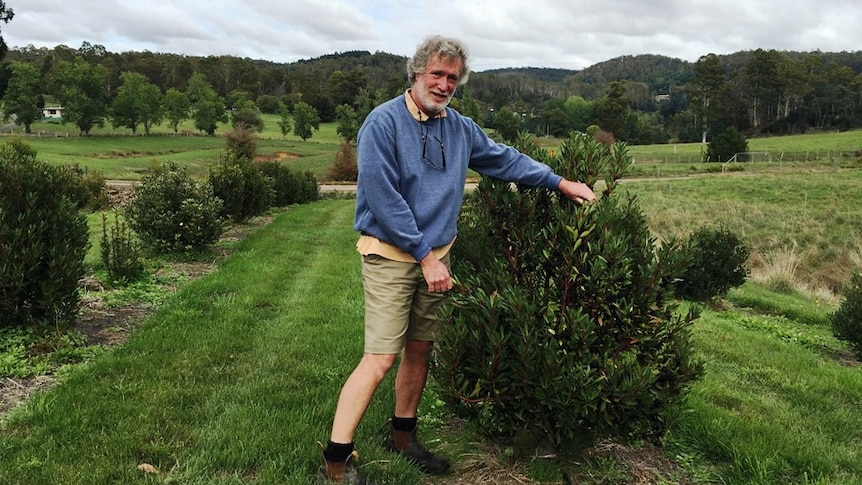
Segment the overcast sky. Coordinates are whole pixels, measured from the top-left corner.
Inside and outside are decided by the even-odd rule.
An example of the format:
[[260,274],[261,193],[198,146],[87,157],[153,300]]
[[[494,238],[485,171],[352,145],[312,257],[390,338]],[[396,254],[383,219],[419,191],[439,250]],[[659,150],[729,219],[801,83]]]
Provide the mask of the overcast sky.
[[59,44],[77,49],[84,41],[102,45],[110,52],[146,51],[197,56],[228,55],[286,63],[352,50],[382,51],[409,57],[425,36],[436,33],[459,38],[469,46],[473,71],[507,67],[541,67],[580,69],[623,55],[658,54],[693,61],[708,53],[725,54],[758,48],[783,50],[836,52],[862,50],[862,3],[858,0],[467,0],[452,2],[335,0],[4,0],[15,15],[9,24],[0,24],[0,33],[10,47],[54,47]]

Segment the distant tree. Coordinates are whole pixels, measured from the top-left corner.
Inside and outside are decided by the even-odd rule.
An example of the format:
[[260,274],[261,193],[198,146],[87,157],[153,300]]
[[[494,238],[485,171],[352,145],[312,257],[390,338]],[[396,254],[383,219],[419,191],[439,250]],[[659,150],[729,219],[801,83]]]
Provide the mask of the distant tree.
[[280,116],[280,120],[278,121],[278,125],[283,138],[287,136],[290,132],[291,128],[291,115],[290,110],[286,104],[280,101],[279,100],[278,107],[278,113]]
[[6,91],[2,99],[4,115],[15,115],[15,123],[24,126],[26,133],[31,133],[31,124],[41,118],[41,111],[44,106],[44,99],[42,95],[41,77],[39,70],[29,64],[21,62],[12,62],[8,67],[12,74]]
[[631,110],[629,106],[629,101],[626,96],[626,82],[616,81],[611,83],[607,94],[593,103],[594,111],[595,109],[596,120],[603,130],[611,132],[617,140],[627,140],[627,134],[625,128],[628,115]]
[[586,127],[590,125],[594,116],[593,104],[580,96],[570,96],[565,101],[563,108],[570,121],[572,130],[581,131],[585,131]]
[[354,101],[354,105],[359,119],[364,120],[367,115],[375,106],[370,89],[364,88],[359,91]]
[[162,101],[162,106],[164,114],[174,132],[177,133],[179,124],[183,121],[189,118],[191,106],[188,96],[184,93],[175,88],[169,88],[165,94]]
[[70,121],[75,124],[83,135],[88,135],[93,127],[104,125],[104,120],[108,110],[108,92],[106,86],[106,70],[102,65],[90,65],[82,57],[78,57],[72,62],[60,61],[50,77],[48,85],[64,107],[63,116],[64,121]]
[[294,134],[305,140],[311,138],[313,129],[319,131],[320,118],[316,109],[308,103],[300,102],[294,106],[293,115],[295,125],[294,128]]
[[260,95],[255,102],[260,112],[268,114],[276,114],[278,111],[278,104],[279,100],[277,96],[271,95]]
[[564,137],[571,129],[571,124],[569,118],[563,110],[559,106],[548,110],[543,110],[540,114],[538,120],[539,124],[537,132],[546,135],[550,135],[556,137]]
[[193,104],[197,102],[218,95],[201,72],[195,71],[188,80],[188,85],[185,92],[191,103]]
[[[11,8],[7,8],[4,1],[0,0],[0,19],[3,23],[7,23],[14,17],[14,13]],[[0,35],[0,61],[4,57],[8,49],[7,45]]]
[[473,99],[467,86],[462,87],[460,107],[460,112],[464,115],[472,119],[477,123],[480,123],[482,116],[481,109],[478,103],[475,99]]
[[145,133],[149,135],[152,126],[160,123],[164,117],[162,106],[163,96],[160,89],[143,75],[135,72],[127,71],[121,74],[121,84],[113,101],[111,112],[111,121],[114,126],[130,128],[134,136],[139,124],[143,125]]
[[781,97],[783,80],[779,74],[780,54],[774,50],[765,51],[761,49],[757,49],[743,69],[743,74],[747,83],[747,89],[749,109],[749,122],[752,129],[756,130],[771,118],[771,114],[777,113],[778,101]]
[[523,123],[520,117],[510,108],[505,106],[496,111],[493,121],[493,127],[502,138],[507,141],[514,141],[520,131],[523,127]]
[[346,73],[337,69],[329,77],[326,82],[325,89],[326,94],[329,98],[331,104],[336,107],[342,104],[348,104],[352,105],[355,101],[360,91],[368,83],[363,73],[359,70],[352,70]]
[[234,128],[242,128],[260,133],[264,130],[265,124],[256,105],[251,100],[245,99],[236,103],[233,113],[231,117]]
[[237,89],[232,91],[226,96],[225,101],[226,106],[230,109],[240,109],[250,103],[254,104],[250,94],[247,90]]
[[190,79],[186,93],[192,103],[192,109],[194,112],[194,117],[195,127],[211,136],[214,135],[219,123],[227,123],[228,119],[224,105],[224,101],[216,92],[201,73],[195,72]]
[[720,89],[725,80],[724,67],[720,59],[714,54],[708,54],[699,58],[694,67],[694,75],[688,86],[688,90],[690,97],[690,107],[695,116],[697,128],[702,132],[702,144],[707,144],[707,136],[710,126],[714,121],[721,107],[717,101],[720,93]]
[[214,135],[219,123],[228,123],[228,117],[223,105],[222,99],[216,95],[214,98],[201,100],[193,105],[195,127],[210,136]]
[[350,142],[354,141],[356,139],[360,125],[357,113],[350,105],[343,104],[336,107],[336,119],[338,122],[337,132],[345,141]]

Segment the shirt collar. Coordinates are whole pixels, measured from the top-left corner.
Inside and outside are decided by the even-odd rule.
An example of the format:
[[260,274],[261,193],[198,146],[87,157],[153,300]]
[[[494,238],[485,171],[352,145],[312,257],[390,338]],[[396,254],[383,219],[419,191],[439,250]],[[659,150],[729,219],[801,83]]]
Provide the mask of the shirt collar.
[[[415,120],[419,122],[424,122],[431,118],[424,114],[418,106],[414,101],[411,95],[411,89],[407,89],[405,92],[406,107]],[[433,118],[437,118],[438,117],[442,118],[446,117],[446,109],[444,109]]]

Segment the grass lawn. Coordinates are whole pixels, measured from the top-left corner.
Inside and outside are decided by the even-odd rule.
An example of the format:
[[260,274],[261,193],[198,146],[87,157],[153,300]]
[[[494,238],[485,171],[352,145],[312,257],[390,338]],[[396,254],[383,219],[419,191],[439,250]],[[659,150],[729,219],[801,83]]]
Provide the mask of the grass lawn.
[[[102,352],[88,364],[61,368],[55,385],[0,419],[0,484],[182,483],[187,484],[307,484],[320,461],[316,443],[327,439],[338,391],[362,353],[363,298],[352,222],[353,200],[326,200],[279,211],[273,221],[238,242],[226,242],[230,256],[211,258],[218,270],[192,282],[182,275],[163,275],[108,296],[107,303],[144,299],[156,310],[134,326],[126,343]],[[853,269],[862,269],[862,167],[858,158],[750,163],[741,171],[687,177],[710,168],[685,162],[640,162],[625,189],[636,195],[657,235],[683,237],[703,224],[722,224],[739,233],[752,250],[753,278],[729,294],[724,311],[706,310],[692,330],[697,350],[706,363],[706,375],[692,389],[682,421],[672,429],[658,459],[644,465],[613,452],[588,456],[545,456],[534,450],[515,450],[478,435],[448,413],[435,394],[433,382],[421,405],[424,437],[454,460],[455,472],[450,477],[428,478],[382,450],[383,426],[392,409],[392,378],[385,380],[358,431],[356,441],[368,474],[395,484],[544,483],[621,484],[666,483],[779,484],[862,484],[862,366],[831,333],[827,315],[836,308],[835,293]],[[223,137],[174,136],[122,137],[107,129],[90,137],[28,137],[41,158],[57,163],[75,162],[104,172],[108,178],[139,179],[154,161],[177,160],[202,179],[224,145]],[[285,157],[292,167],[324,174],[339,143],[334,125],[323,125],[308,142],[274,133],[275,121],[269,120],[257,147],[260,155]],[[845,141],[844,134],[786,139],[785,153]],[[88,218],[93,242],[85,263],[97,269],[101,217]],[[644,444],[628,443],[625,455],[642,457],[652,454]],[[159,474],[141,472],[142,464],[153,465]],[[158,292],[158,285],[180,288]]]
[[[61,384],[36,396],[3,419],[0,428],[0,483],[55,484],[128,483],[248,484],[307,483],[319,462],[316,440],[325,440],[339,388],[362,352],[362,291],[351,223],[353,200],[328,200],[288,209],[232,247],[232,255],[218,262],[218,271],[183,286],[137,327],[128,341],[87,364],[61,371]],[[765,289],[750,283],[730,295],[731,311],[705,313],[694,328],[694,338],[707,366],[706,377],[694,386],[689,401],[691,410],[670,434],[665,454],[684,470],[683,477],[693,483],[764,484],[809,483],[862,483],[862,413],[862,373],[838,359],[848,351],[829,332],[824,315],[832,308],[800,295],[782,295],[774,305]],[[398,484],[451,483],[483,466],[504,466],[524,483],[561,483],[562,470],[578,483],[639,483],[626,466],[607,458],[565,457],[542,459],[481,453],[483,440],[468,427],[458,428],[431,391],[420,406],[426,437],[455,460],[455,473],[449,477],[427,480],[402,461],[385,454],[380,445],[392,404],[392,378],[383,383],[356,436],[368,474]],[[161,472],[150,476],[137,468],[146,463]]]
[[[77,137],[77,129],[70,124],[38,123],[33,125],[34,135],[25,137],[42,159],[54,163],[75,163],[92,170],[99,170],[109,179],[138,180],[146,174],[152,164],[171,160],[186,166],[194,177],[201,179],[206,176],[209,165],[216,161],[225,144],[224,134],[229,128],[223,124],[212,137],[202,136],[188,120],[179,127],[179,135],[164,126],[153,127],[151,136],[132,136],[129,129],[94,128],[88,137]],[[758,138],[748,140],[751,152],[770,152],[770,158],[724,167],[720,164],[705,164],[700,162],[703,146],[699,143],[632,146],[630,150],[635,163],[629,176],[656,178],[679,177],[725,170],[735,170],[747,173],[782,173],[789,170],[831,170],[859,164],[854,152],[862,149],[862,131],[855,131]],[[323,181],[341,143],[336,123],[322,123],[309,140],[304,141],[292,134],[282,136],[278,126],[279,116],[263,114],[264,130],[258,134],[258,154],[266,157],[288,156],[282,160],[293,169],[312,172]],[[552,150],[558,149],[563,140],[538,136],[537,144]],[[18,131],[0,136],[0,140],[24,136]]]
[[[76,128],[68,124],[38,123],[33,125],[33,135],[26,136],[19,132],[1,135],[0,141],[21,137],[37,151],[38,158],[53,164],[76,163],[90,170],[100,171],[108,179],[139,180],[148,173],[154,163],[173,161],[188,168],[190,174],[197,179],[204,179],[210,165],[217,161],[225,146],[224,134],[229,128],[221,125],[214,136],[203,136],[187,121],[176,134],[167,127],[155,126],[150,136],[132,136],[129,129],[94,128],[87,137],[77,136]],[[333,163],[335,154],[341,142],[334,123],[323,123],[306,142],[291,133],[283,137],[278,128],[276,115],[262,115],[265,124],[264,131],[258,134],[257,151],[259,156],[280,159],[298,172],[310,171],[323,180],[327,170]]]

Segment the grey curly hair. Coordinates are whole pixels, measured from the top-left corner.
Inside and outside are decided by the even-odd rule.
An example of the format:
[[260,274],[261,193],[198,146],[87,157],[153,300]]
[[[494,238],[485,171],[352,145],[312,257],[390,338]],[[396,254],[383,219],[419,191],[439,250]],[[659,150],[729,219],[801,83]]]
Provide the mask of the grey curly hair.
[[462,85],[466,83],[470,73],[468,63],[468,51],[466,46],[461,42],[452,38],[447,38],[439,35],[435,35],[425,39],[423,43],[418,46],[414,56],[407,61],[407,67],[408,81],[412,84],[415,80],[417,74],[423,72],[432,58],[438,56],[448,59],[460,59],[462,62],[461,71],[459,76],[458,85]]

